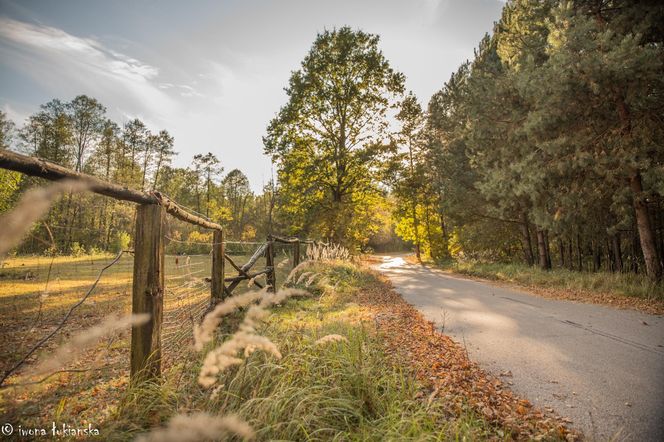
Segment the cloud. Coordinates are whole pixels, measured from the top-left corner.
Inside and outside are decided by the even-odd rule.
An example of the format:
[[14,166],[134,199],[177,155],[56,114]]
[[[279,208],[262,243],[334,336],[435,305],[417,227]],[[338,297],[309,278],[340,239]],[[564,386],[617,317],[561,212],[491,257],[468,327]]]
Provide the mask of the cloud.
[[60,29],[48,26],[23,22],[0,16],[0,53],[5,63],[29,75],[48,92],[53,92],[55,96],[62,96],[63,90],[72,95],[87,93],[99,98],[105,103],[126,105],[130,102],[133,107],[144,112],[164,117],[174,109],[175,103],[159,86],[155,81],[159,74],[158,68],[106,47],[97,40],[74,36]]
[[13,122],[18,125],[22,124],[27,118],[29,114],[29,111],[23,111],[13,106],[8,103],[4,103],[2,106],[2,110],[7,116]]
[[196,90],[193,86],[185,84],[161,83],[159,83],[158,88],[165,90],[179,90],[178,94],[182,97],[204,97],[204,95]]

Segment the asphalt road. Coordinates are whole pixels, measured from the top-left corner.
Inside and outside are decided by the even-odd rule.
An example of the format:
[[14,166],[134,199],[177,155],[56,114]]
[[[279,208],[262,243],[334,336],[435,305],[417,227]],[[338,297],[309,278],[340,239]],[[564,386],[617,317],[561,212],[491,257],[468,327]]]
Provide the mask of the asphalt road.
[[[467,347],[470,357],[485,369],[513,383],[512,389],[541,408],[553,408],[559,415],[570,418],[573,426],[583,431],[588,440],[664,441],[664,317],[601,306],[546,299],[514,289],[507,289],[406,262],[400,256],[382,256],[383,263],[376,267],[388,276],[399,293],[448,335]],[[512,377],[504,376],[511,371]]]

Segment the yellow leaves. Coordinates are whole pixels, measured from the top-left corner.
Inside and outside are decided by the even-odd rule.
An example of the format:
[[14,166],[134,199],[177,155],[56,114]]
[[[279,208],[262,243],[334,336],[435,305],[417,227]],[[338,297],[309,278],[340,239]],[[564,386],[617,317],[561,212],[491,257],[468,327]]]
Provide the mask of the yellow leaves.
[[256,228],[250,225],[246,225],[243,230],[242,234],[241,235],[241,241],[252,241],[256,239],[256,235],[257,233]]
[[192,231],[188,236],[188,237],[187,241],[191,242],[200,243],[211,243],[212,241],[212,234],[211,232],[203,233],[196,231]]
[[233,215],[231,209],[228,207],[224,206],[218,201],[216,199],[212,199],[209,203],[208,210],[210,218],[218,222],[222,222],[229,221],[233,219]]

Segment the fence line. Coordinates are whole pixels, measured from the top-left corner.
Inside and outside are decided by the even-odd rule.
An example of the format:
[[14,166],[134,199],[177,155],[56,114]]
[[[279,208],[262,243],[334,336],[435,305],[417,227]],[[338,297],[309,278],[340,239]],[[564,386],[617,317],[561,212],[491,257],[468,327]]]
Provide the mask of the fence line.
[[[144,324],[132,326],[130,352],[130,381],[161,377],[162,368],[162,353],[164,349],[175,348],[186,338],[177,332],[176,327],[183,329],[184,318],[194,323],[211,307],[231,295],[241,282],[252,280],[255,285],[262,289],[262,284],[254,279],[265,274],[267,287],[274,291],[277,286],[275,259],[276,243],[290,248],[292,269],[301,262],[300,244],[322,246],[329,244],[307,239],[291,238],[270,235],[265,242],[244,243],[258,246],[247,262],[239,265],[225,251],[226,244],[238,244],[237,240],[225,242],[222,227],[177,203],[158,191],[147,193],[104,181],[96,177],[73,171],[48,161],[0,149],[0,168],[10,170],[53,181],[72,179],[88,183],[91,192],[120,200],[137,203],[134,242],[134,255],[132,285],[132,314],[148,313],[151,319]],[[191,305],[182,305],[168,321],[164,323],[164,296],[169,290],[165,276],[165,240],[180,241],[167,236],[165,218],[167,214],[184,222],[213,231],[213,239],[208,243],[202,243],[211,247],[211,275],[203,280],[209,284],[210,297],[204,302],[198,301]],[[226,261],[237,272],[237,276],[225,277]],[[250,272],[261,257],[265,257],[265,268]],[[189,268],[189,276],[194,275]],[[165,343],[162,349],[162,339]]]

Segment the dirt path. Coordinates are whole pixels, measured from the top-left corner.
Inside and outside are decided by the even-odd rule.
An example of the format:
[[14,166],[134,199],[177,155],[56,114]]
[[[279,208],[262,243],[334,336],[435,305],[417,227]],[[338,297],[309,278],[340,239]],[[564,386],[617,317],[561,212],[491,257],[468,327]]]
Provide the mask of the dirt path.
[[543,409],[552,408],[558,413],[571,419],[572,425],[583,431],[589,440],[605,440],[617,435],[617,440],[652,441],[664,440],[664,317],[592,305],[546,299],[515,290],[494,286],[408,263],[400,256],[382,256],[383,262],[375,267],[388,276],[399,293],[446,333],[467,346],[470,356],[484,368],[512,383],[513,390]]

